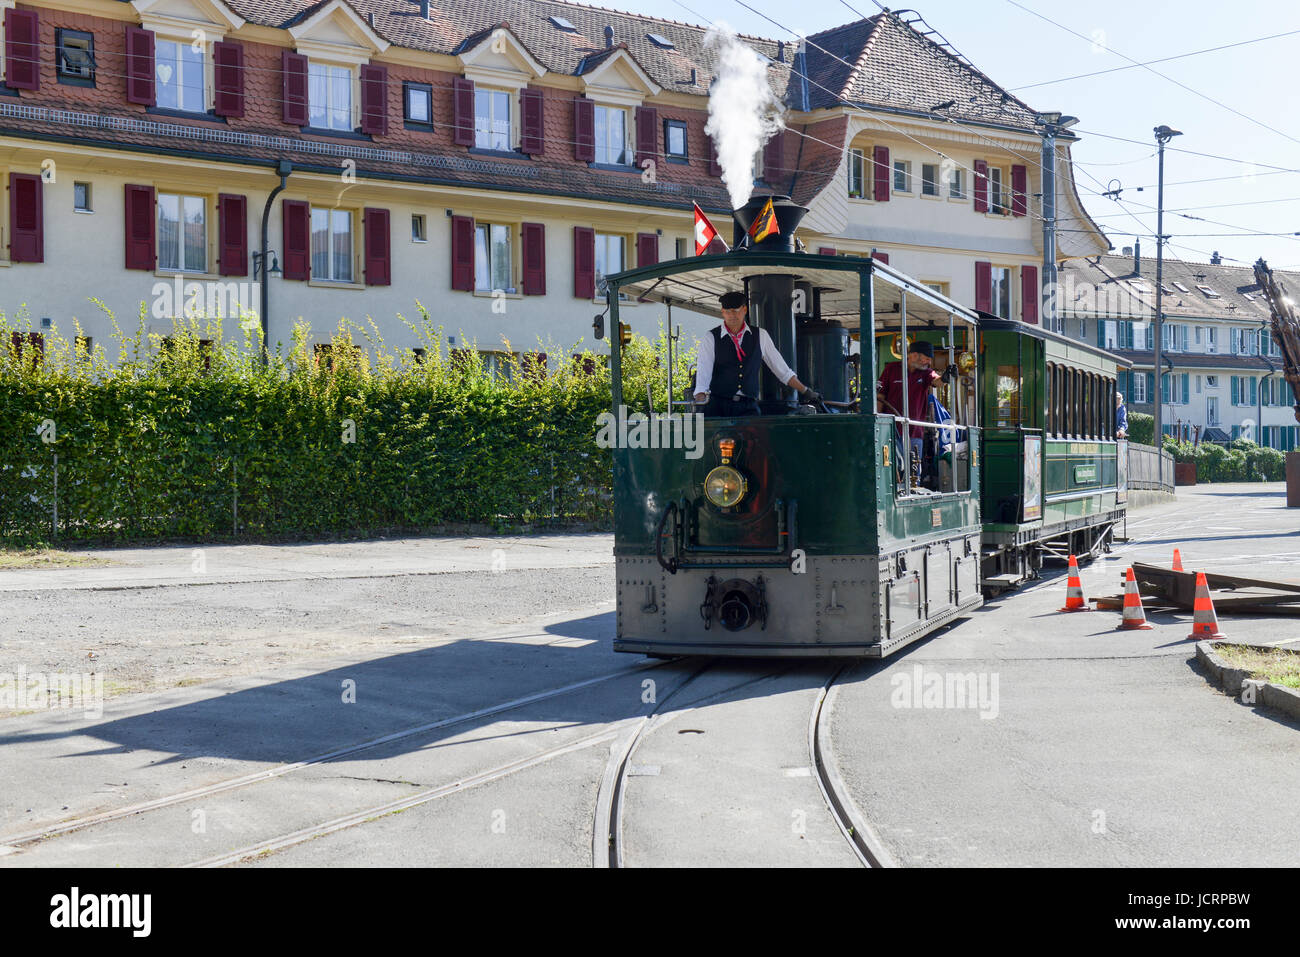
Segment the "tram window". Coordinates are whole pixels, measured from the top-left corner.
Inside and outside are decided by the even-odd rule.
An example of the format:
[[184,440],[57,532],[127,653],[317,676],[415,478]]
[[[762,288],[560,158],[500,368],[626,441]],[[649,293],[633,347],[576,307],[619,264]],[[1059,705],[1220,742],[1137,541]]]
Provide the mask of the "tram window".
[[997,374],[995,424],[999,427],[1014,427],[1019,424],[1020,412],[1020,370],[1017,365],[998,366]]
[[1082,434],[1082,404],[1081,399],[1082,391],[1081,374],[1076,369],[1071,369],[1069,373],[1070,377],[1070,400],[1071,406],[1070,421],[1070,434],[1072,438],[1080,438]]
[[1046,430],[1048,434],[1054,433],[1054,408],[1052,404],[1053,388],[1053,381],[1054,365],[1049,362],[1046,366],[1047,415],[1047,421]]
[[1095,409],[1093,400],[1094,384],[1094,376],[1089,373],[1083,373],[1083,408],[1085,412],[1084,429],[1085,437],[1091,439],[1095,434]]
[[1057,411],[1057,437],[1064,437],[1068,431],[1066,423],[1067,410],[1066,371],[1064,367],[1058,365],[1056,371],[1056,386],[1055,399]]

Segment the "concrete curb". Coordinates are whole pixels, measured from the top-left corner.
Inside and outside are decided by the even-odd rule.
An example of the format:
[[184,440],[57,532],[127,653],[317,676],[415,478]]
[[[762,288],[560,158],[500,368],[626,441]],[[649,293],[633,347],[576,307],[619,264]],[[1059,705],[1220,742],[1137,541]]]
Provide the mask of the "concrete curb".
[[[1249,678],[1250,672],[1231,666],[1214,652],[1212,641],[1198,641],[1196,647],[1197,658],[1209,674],[1213,683],[1231,697],[1242,696],[1242,703],[1260,705],[1281,711],[1293,718],[1300,720],[1300,691],[1273,683]],[[1243,646],[1266,650],[1274,650],[1270,647],[1247,644]]]

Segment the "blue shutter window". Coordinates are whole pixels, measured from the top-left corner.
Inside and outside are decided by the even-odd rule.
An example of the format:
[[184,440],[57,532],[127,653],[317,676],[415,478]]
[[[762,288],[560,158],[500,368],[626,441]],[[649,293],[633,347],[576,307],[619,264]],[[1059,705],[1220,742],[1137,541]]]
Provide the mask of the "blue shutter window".
[[1231,396],[1231,405],[1236,406],[1240,405],[1240,391],[1239,380],[1237,376],[1232,376],[1230,384]]
[[1257,380],[1252,377],[1249,380],[1249,391],[1250,399],[1248,404],[1254,407],[1257,403]]

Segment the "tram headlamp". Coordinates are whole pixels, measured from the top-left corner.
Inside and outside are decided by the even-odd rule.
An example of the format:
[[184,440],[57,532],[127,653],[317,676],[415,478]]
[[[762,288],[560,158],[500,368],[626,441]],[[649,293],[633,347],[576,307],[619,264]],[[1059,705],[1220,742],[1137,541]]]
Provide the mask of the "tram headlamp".
[[734,507],[743,499],[747,490],[747,482],[743,475],[734,468],[725,465],[716,467],[708,473],[704,485],[705,495],[712,504],[720,508]]
[[963,375],[969,375],[975,366],[975,357],[970,351],[963,351],[958,355],[957,364],[960,371]]
[[[898,359],[902,359],[904,354],[904,350],[902,342],[902,337],[901,333],[897,333],[891,338],[890,347],[892,355]],[[907,343],[908,348],[912,344],[913,339],[909,337]]]

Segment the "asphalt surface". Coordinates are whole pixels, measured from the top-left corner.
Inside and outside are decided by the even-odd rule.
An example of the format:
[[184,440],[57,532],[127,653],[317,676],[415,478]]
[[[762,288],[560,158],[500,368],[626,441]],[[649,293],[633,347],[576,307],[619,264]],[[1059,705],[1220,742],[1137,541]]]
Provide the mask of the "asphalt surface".
[[[625,865],[855,866],[857,861],[821,794],[809,749],[809,725],[821,688],[843,662],[655,661],[611,653],[613,572],[607,535],[518,540],[441,540],[205,549],[196,567],[192,548],[119,551],[110,567],[0,572],[0,672],[100,669],[112,691],[100,715],[36,708],[0,719],[0,865],[472,866],[587,866],[608,856],[611,826]],[[850,799],[899,865],[1296,864],[1293,837],[1300,825],[1300,727],[1221,695],[1196,671],[1188,615],[1154,616],[1155,630],[1117,632],[1118,612],[1062,614],[1065,580],[1061,570],[885,661],[851,665],[827,698],[827,739]],[[1178,544],[1187,568],[1300,578],[1300,510],[1286,511],[1280,492],[1248,486],[1204,486],[1130,517],[1131,542],[1083,570],[1085,594],[1118,593],[1123,566],[1134,560],[1163,564]],[[1220,618],[1230,638],[1300,646],[1300,618]],[[951,691],[927,697],[932,675],[954,677]],[[956,697],[956,677],[970,676],[971,699]]]

